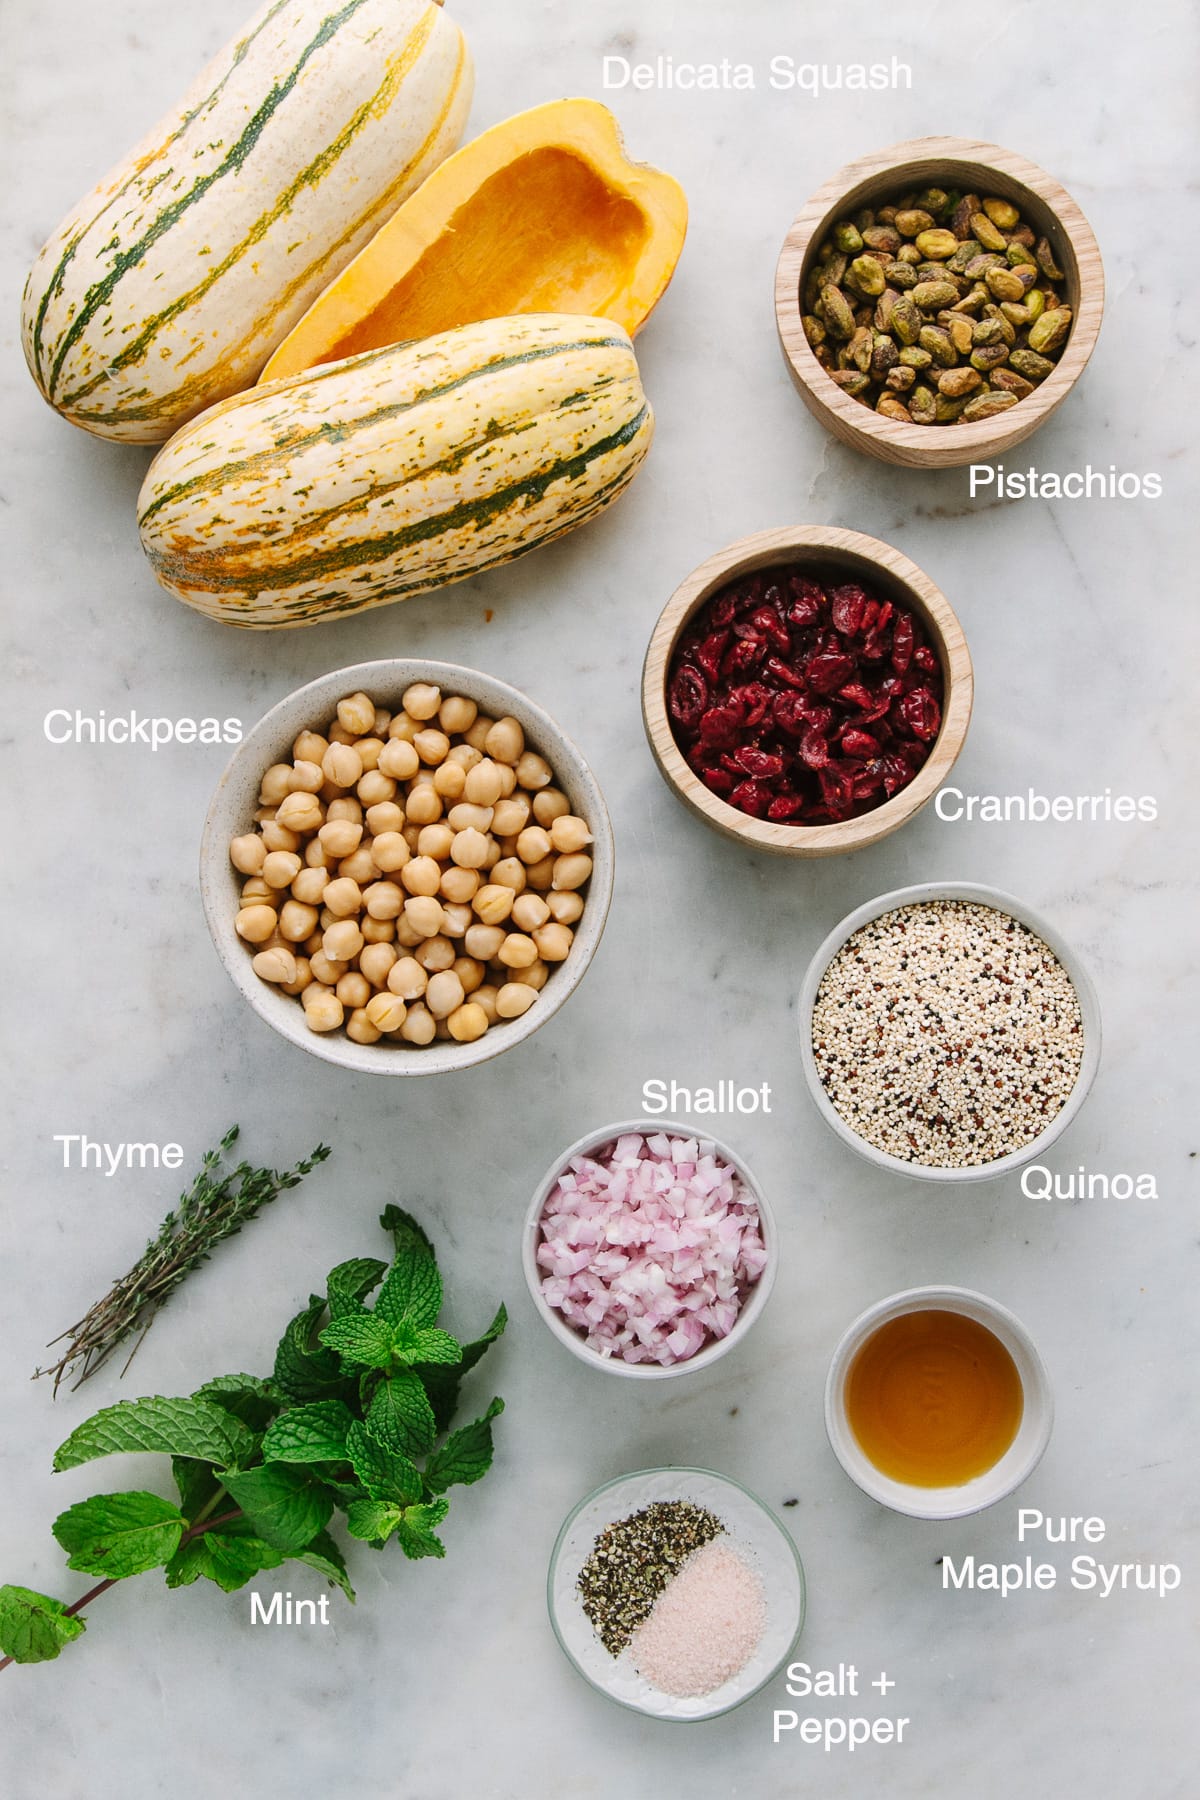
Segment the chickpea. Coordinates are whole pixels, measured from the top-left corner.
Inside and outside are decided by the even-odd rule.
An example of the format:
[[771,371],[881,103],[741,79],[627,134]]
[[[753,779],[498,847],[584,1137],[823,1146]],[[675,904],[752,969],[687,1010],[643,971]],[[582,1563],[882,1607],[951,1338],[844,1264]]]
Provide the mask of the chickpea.
[[443,935],[438,935],[424,940],[415,947],[414,956],[429,975],[452,968],[456,955],[455,947],[452,941]]
[[275,820],[263,822],[260,828],[261,839],[267,851],[283,850],[295,852],[299,849],[301,839],[298,833]]
[[372,736],[357,739],[354,746],[363,764],[364,778],[377,770],[379,758],[384,746],[383,740]]
[[516,779],[523,788],[530,791],[543,790],[553,782],[553,771],[543,757],[527,749],[519,758],[516,765]]
[[377,921],[390,921],[396,919],[404,909],[405,899],[403,891],[397,884],[384,880],[372,884],[362,893],[366,911],[370,918]]
[[454,802],[460,798],[465,788],[466,774],[460,764],[446,759],[435,769],[433,784],[436,792],[446,801]]
[[324,891],[323,902],[325,909],[338,919],[350,918],[358,914],[362,907],[362,894],[357,882],[350,878],[340,877],[328,883]]
[[360,955],[359,965],[363,974],[374,987],[381,989],[387,985],[388,976],[397,963],[397,953],[389,943],[367,943]]
[[359,922],[366,945],[389,945],[396,935],[395,923],[389,919],[379,919],[366,914]]
[[255,973],[263,980],[271,983],[282,984],[293,982],[296,975],[296,959],[289,950],[279,947],[262,950],[252,958],[252,966]]
[[484,753],[487,735],[496,721],[482,714],[478,714],[470,728],[462,734],[467,745],[478,751],[482,757]]
[[527,985],[537,991],[544,987],[549,977],[549,966],[540,959],[524,968],[520,968],[512,974],[513,983]]
[[488,851],[483,866],[484,871],[491,870],[501,858],[502,854],[499,842],[489,835],[488,844]]
[[433,823],[443,817],[443,799],[430,782],[429,784],[415,784],[409,792],[405,808],[407,820],[413,825],[419,827]]
[[494,806],[491,829],[499,839],[515,839],[525,827],[529,820],[531,808],[528,797],[514,794],[511,798],[502,799]]
[[278,805],[292,789],[292,768],[291,764],[277,763],[269,767],[264,774],[260,786],[260,803],[264,805]]
[[350,855],[359,847],[363,834],[363,826],[359,823],[341,817],[326,820],[317,833],[318,840],[330,857],[339,860]]
[[323,933],[323,951],[330,963],[347,963],[357,956],[363,947],[364,941],[360,928],[353,920],[343,919],[328,927]]
[[365,1006],[370,998],[372,990],[371,985],[365,976],[358,970],[350,969],[340,978],[335,987],[335,992],[344,1005],[350,1008],[360,1008]]
[[376,879],[381,872],[376,865],[370,849],[362,847],[338,863],[338,877],[351,879],[361,886]]
[[279,917],[279,928],[282,936],[290,942],[305,943],[318,926],[319,916],[317,906],[290,899],[283,904]]
[[398,1031],[403,1024],[407,1013],[407,1007],[404,1001],[394,994],[380,993],[373,996],[365,1005],[366,1016],[377,1030],[382,1033],[390,1033]]
[[419,1000],[426,990],[428,977],[424,968],[413,957],[404,957],[396,961],[388,972],[386,984],[390,992],[407,1001]]
[[574,934],[568,926],[557,922],[553,922],[542,925],[531,933],[540,959],[549,963],[561,962],[566,959],[570,951]]
[[496,762],[489,758],[479,762],[466,774],[465,797],[471,804],[486,807],[494,806],[501,796],[502,782],[500,770]]
[[337,708],[337,717],[342,726],[348,731],[358,736],[368,735],[373,730],[375,711],[374,701],[365,692],[359,691],[339,701]]
[[425,1003],[435,1018],[445,1018],[463,1003],[465,997],[462,984],[451,968],[434,974],[430,979],[426,990]]
[[524,733],[520,723],[510,715],[498,720],[487,733],[484,744],[485,754],[496,762],[512,765],[517,763],[525,747]]
[[324,988],[305,1001],[304,1009],[306,1021],[311,1030],[322,1033],[337,1029],[344,1020],[344,1005],[330,989]]
[[317,830],[325,818],[324,808],[315,794],[297,791],[286,796],[277,809],[275,823],[292,831],[306,833]]
[[402,835],[412,855],[417,855],[417,845],[419,841],[421,826],[410,822],[405,825]]
[[489,1021],[489,1026],[497,1022],[498,1015],[496,1007],[498,989],[493,984],[485,983],[473,991],[471,995],[472,1003],[480,1007]]
[[378,772],[397,780],[409,780],[416,772],[420,765],[418,753],[410,742],[393,736],[384,747],[379,757]]
[[331,745],[338,744],[351,747],[355,742],[358,735],[347,730],[335,716],[327,729],[327,735]]
[[413,740],[413,744],[424,764],[433,767],[445,760],[450,748],[450,741],[444,733],[434,728],[427,728],[418,732]]
[[458,976],[466,995],[471,995],[484,981],[486,974],[486,965],[478,959],[461,955],[455,958],[451,971]]
[[447,821],[453,832],[473,829],[486,834],[492,826],[494,809],[489,806],[485,807],[466,802],[460,802],[451,808]]
[[362,1044],[372,1044],[378,1042],[382,1032],[373,1024],[364,1008],[354,1009],[346,1023],[346,1034],[352,1041]]
[[478,714],[478,705],[472,700],[459,696],[448,696],[442,703],[439,709],[438,718],[441,729],[449,735],[462,735],[473,725]]
[[452,748],[447,759],[448,763],[460,765],[466,774],[483,760],[481,751],[475,748],[467,741]]
[[517,854],[521,861],[528,866],[544,860],[551,852],[551,840],[544,828],[535,825],[527,828],[519,834],[516,846]]
[[238,913],[235,922],[236,932],[250,943],[265,943],[276,932],[277,918],[274,908],[261,901],[242,908]]
[[554,849],[561,854],[573,854],[581,851],[594,840],[586,822],[574,814],[565,814],[555,819],[550,828],[550,838]]
[[327,780],[340,789],[353,789],[364,773],[361,759],[357,751],[349,744],[333,742],[322,761],[322,768]]
[[500,1019],[509,1019],[522,1016],[535,1002],[537,995],[536,990],[528,985],[515,982],[508,982],[499,989],[495,1001],[495,1010]]
[[265,807],[260,806],[253,814],[254,823],[261,823],[275,820],[275,806]]
[[549,905],[538,895],[527,891],[516,897],[511,909],[511,916],[514,924],[522,931],[536,935],[537,929],[544,925],[550,917]]
[[311,762],[320,767],[325,753],[329,746],[327,739],[319,733],[306,729],[298,735],[292,746],[292,753],[296,762],[305,761]]
[[347,970],[348,964],[344,962],[331,960],[322,949],[313,954],[310,958],[311,971],[315,981],[332,989]]
[[487,1014],[483,1008],[472,1002],[466,1002],[457,1008],[448,1016],[447,1023],[451,1037],[457,1042],[469,1043],[477,1040],[483,1036],[489,1028],[489,1022]]
[[272,907],[277,907],[280,903],[277,891],[271,888],[262,876],[253,876],[243,883],[240,898],[242,907],[259,902],[263,902]]
[[464,937],[464,947],[469,955],[486,963],[494,959],[506,935],[502,926],[481,924],[469,927]]
[[336,795],[327,805],[326,814],[327,821],[340,819],[362,824],[364,817],[364,812],[361,804],[355,796],[346,794]]
[[540,862],[527,867],[527,877],[529,886],[536,891],[544,893],[550,891],[553,883],[555,861],[552,855]]
[[253,876],[261,871],[268,852],[260,836],[256,833],[248,833],[234,838],[230,845],[230,859],[233,866],[240,873]]
[[317,929],[307,939],[300,941],[301,947],[306,957],[311,958],[321,951],[323,932]]
[[434,717],[441,705],[441,691],[436,685],[425,683],[417,683],[412,685],[403,693],[402,702],[405,710],[414,719],[424,721]]
[[407,1042],[422,1046],[428,1045],[436,1037],[436,1021],[426,1007],[418,1004],[409,1007],[400,1035]]
[[547,903],[551,917],[557,922],[568,925],[574,924],[580,917],[584,909],[583,897],[575,891],[552,891],[547,894]]
[[388,729],[388,742],[405,742],[411,744],[416,731],[420,729],[420,723],[404,710],[392,716]]
[[328,869],[322,868],[302,867],[297,873],[291,884],[291,894],[294,899],[307,905],[317,905],[322,902],[324,891],[329,882]]
[[306,1008],[314,998],[326,991],[321,984],[310,979],[309,983],[300,992],[299,996],[302,1006]]
[[435,898],[428,896],[415,896],[403,902],[403,910],[406,921],[425,938],[431,938],[442,932],[445,916],[443,907]]
[[294,997],[300,996],[303,992],[312,982],[310,965],[306,956],[295,957],[295,973],[292,982],[280,984],[284,992]]
[[418,855],[410,860],[400,871],[400,880],[407,892],[413,895],[433,896],[437,893],[441,878],[440,864],[432,857]]
[[548,829],[556,818],[570,814],[570,804],[565,794],[552,787],[541,790],[533,797],[533,812],[535,820]]
[[523,892],[527,884],[528,872],[526,867],[516,856],[498,859],[491,871],[491,883],[509,888],[515,893]]
[[488,852],[488,841],[485,835],[473,826],[456,833],[451,848],[451,858],[458,866],[477,869],[483,866]]
[[319,838],[315,837],[309,840],[304,846],[303,854],[306,867],[311,868],[327,868],[330,862],[335,859],[330,858]]
[[422,828],[418,840],[418,853],[421,858],[429,857],[439,860],[445,860],[449,855],[455,832],[447,822],[439,822]]
[[395,923],[395,940],[403,949],[414,950],[424,942],[422,935],[402,914]]
[[356,794],[363,806],[369,808],[377,804],[393,800],[397,790],[397,784],[395,780],[376,770],[367,770],[357,785]]
[[393,800],[372,805],[366,810],[365,821],[367,831],[374,837],[400,831],[405,823],[405,817],[402,807]]
[[508,765],[501,765],[501,798],[507,798],[513,795],[517,787],[517,780],[515,767]]
[[583,854],[566,854],[558,857],[554,865],[552,886],[557,891],[574,891],[581,887],[591,875],[593,866],[591,857]]
[[440,929],[443,934],[452,939],[462,938],[470,926],[474,923],[471,908],[465,905],[448,904],[443,907],[443,921]]
[[299,760],[293,766],[292,791],[303,791],[318,795],[324,786],[325,778],[319,762]]
[[374,840],[371,849],[372,856],[382,873],[393,873],[401,870],[410,862],[411,854],[408,844],[400,833],[395,831],[389,831],[379,834]]
[[493,926],[501,924],[510,916],[515,898],[514,890],[502,884],[489,884],[480,888],[471,902],[472,909],[482,924]]
[[456,865],[451,865],[443,871],[438,891],[446,899],[455,904],[464,905],[469,904],[480,886],[480,877],[477,871],[460,868]]
[[506,936],[497,953],[497,959],[508,968],[519,969],[528,967],[538,960],[538,953],[536,945],[532,939],[525,934],[513,932]]

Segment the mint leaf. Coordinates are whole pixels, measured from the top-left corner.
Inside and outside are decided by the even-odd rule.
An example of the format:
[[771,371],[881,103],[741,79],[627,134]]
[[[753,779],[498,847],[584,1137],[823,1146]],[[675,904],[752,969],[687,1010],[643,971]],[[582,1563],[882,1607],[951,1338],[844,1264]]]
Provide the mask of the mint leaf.
[[255,1450],[254,1435],[226,1410],[206,1400],[152,1396],[106,1407],[79,1426],[56,1451],[53,1466],[58,1471],[70,1469],[98,1457],[117,1452],[156,1451],[224,1464],[236,1464]]
[[390,1209],[383,1218],[394,1217],[392,1228],[396,1241],[396,1256],[377,1297],[375,1307],[376,1314],[394,1325],[403,1320],[418,1329],[434,1326],[442,1304],[443,1290],[432,1247],[424,1232],[399,1209]]
[[278,1417],[266,1432],[261,1445],[264,1460],[271,1463],[305,1464],[327,1462],[344,1462],[346,1458],[346,1434],[354,1420],[349,1408],[340,1400],[327,1400],[289,1408]]
[[482,1416],[466,1426],[456,1431],[429,1457],[424,1470],[424,1482],[436,1494],[455,1484],[468,1485],[482,1478],[491,1466],[493,1458],[491,1420],[504,1411],[504,1402],[495,1397]]
[[435,1417],[421,1380],[413,1370],[400,1370],[378,1386],[368,1408],[366,1422],[371,1434],[389,1449],[411,1457],[423,1454],[432,1447],[437,1435]]
[[208,1400],[234,1415],[255,1432],[263,1431],[280,1408],[282,1401],[269,1382],[247,1374],[232,1374],[211,1380],[193,1394],[193,1398]]
[[344,1558],[339,1547],[327,1531],[320,1531],[304,1551],[299,1553],[297,1559],[325,1575],[329,1581],[341,1588],[352,1604],[356,1600],[355,1592],[350,1582]]
[[502,1303],[492,1321],[481,1338],[462,1346],[462,1359],[458,1365],[451,1367],[428,1363],[417,1366],[416,1371],[422,1382],[432,1407],[438,1434],[448,1429],[456,1411],[462,1377],[479,1362],[490,1346],[505,1330],[508,1320],[506,1307]]
[[382,1229],[392,1234],[397,1250],[414,1237],[423,1245],[430,1255],[434,1255],[434,1246],[420,1222],[412,1214],[391,1202],[380,1216],[379,1222]]
[[86,1625],[81,1617],[67,1615],[65,1604],[53,1598],[19,1586],[0,1586],[0,1651],[18,1663],[43,1662],[57,1657],[64,1646],[82,1634]]
[[291,1555],[306,1547],[312,1538],[327,1525],[333,1509],[333,1498],[307,1471],[280,1464],[270,1465],[240,1472],[222,1471],[220,1478],[259,1536],[286,1555]]
[[180,1505],[185,1518],[191,1524],[203,1509],[218,1510],[214,1503],[223,1490],[209,1463],[175,1456],[172,1460],[172,1470],[180,1498]]
[[333,1397],[343,1392],[344,1382],[340,1361],[334,1352],[313,1346],[314,1331],[326,1308],[325,1297],[312,1295],[308,1307],[289,1323],[277,1349],[274,1370],[274,1384],[289,1402],[299,1403]]
[[203,1576],[228,1592],[236,1591],[261,1570],[278,1568],[285,1559],[282,1553],[258,1537],[219,1531],[210,1531],[185,1542],[165,1568],[166,1585],[173,1588],[188,1585]]
[[443,1330],[426,1328],[416,1331],[414,1346],[415,1352],[414,1361],[441,1365],[453,1365],[462,1363],[463,1347],[450,1333]]
[[403,1505],[419,1500],[422,1489],[421,1474],[407,1455],[389,1448],[374,1438],[364,1425],[354,1421],[347,1435],[347,1453],[352,1467],[368,1496],[375,1500],[390,1501]]
[[331,1317],[336,1318],[346,1311],[357,1311],[356,1303],[362,1301],[382,1280],[387,1270],[387,1264],[375,1258],[357,1258],[340,1264],[331,1271],[326,1284]]
[[347,1512],[347,1527],[352,1536],[358,1539],[380,1545],[387,1541],[400,1523],[403,1515],[401,1508],[395,1504],[367,1499],[353,1502]]
[[444,1519],[450,1505],[446,1499],[440,1498],[430,1503],[408,1506],[404,1511],[397,1529],[398,1540],[407,1557],[414,1560],[430,1556],[441,1558],[445,1556],[445,1547],[433,1529]]
[[392,1332],[385,1320],[363,1309],[358,1315],[347,1313],[331,1321],[320,1334],[321,1343],[338,1352],[344,1363],[365,1367],[385,1369],[391,1366],[393,1353]]
[[150,1492],[132,1491],[92,1497],[67,1509],[55,1521],[51,1530],[62,1548],[68,1552],[68,1568],[86,1573],[121,1579],[165,1564],[178,1548],[185,1524],[180,1508]]

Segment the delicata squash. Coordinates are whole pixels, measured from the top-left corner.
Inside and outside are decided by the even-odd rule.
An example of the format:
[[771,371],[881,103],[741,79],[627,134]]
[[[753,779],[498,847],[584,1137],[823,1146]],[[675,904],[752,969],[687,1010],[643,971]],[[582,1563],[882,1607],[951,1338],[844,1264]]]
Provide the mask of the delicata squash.
[[298,626],[397,600],[491,569],[573,529],[604,510],[629,484],[649,449],[654,424],[630,341],[622,329],[605,319],[556,314],[495,319],[357,356],[238,394],[187,425],[157,454],[137,502],[142,546],[160,583],[181,600],[220,621],[251,628]]
[[608,317],[632,335],[643,324],[669,283],[684,242],[688,208],[683,190],[671,176],[627,160],[616,119],[596,100],[568,99],[537,106],[486,131],[448,158],[396,212],[320,295],[275,352],[262,375],[264,382],[373,349],[501,315],[558,312]]
[[172,112],[66,217],[41,251],[29,277],[23,304],[23,342],[29,367],[46,400],[74,424],[103,437],[156,444],[206,407],[254,382],[270,353],[330,279],[459,141],[470,105],[473,71],[464,38],[437,0],[268,0],[240,34],[222,50]]

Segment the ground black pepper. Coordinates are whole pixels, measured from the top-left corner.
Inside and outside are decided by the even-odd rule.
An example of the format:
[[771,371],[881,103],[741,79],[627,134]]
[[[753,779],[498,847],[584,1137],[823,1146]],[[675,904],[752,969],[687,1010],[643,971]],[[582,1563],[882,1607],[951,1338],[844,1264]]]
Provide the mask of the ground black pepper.
[[726,1529],[714,1514],[687,1501],[654,1502],[624,1520],[612,1523],[598,1537],[577,1581],[583,1607],[606,1649],[616,1657],[627,1645],[637,1627],[647,1619],[657,1598],[693,1552],[713,1539]]

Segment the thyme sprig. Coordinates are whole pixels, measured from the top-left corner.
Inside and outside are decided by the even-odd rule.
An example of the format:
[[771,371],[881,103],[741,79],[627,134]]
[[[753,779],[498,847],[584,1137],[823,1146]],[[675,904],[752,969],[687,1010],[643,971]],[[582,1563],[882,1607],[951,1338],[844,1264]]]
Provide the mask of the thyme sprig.
[[207,1151],[192,1186],[165,1219],[138,1262],[79,1321],[51,1341],[50,1347],[68,1339],[68,1347],[54,1365],[35,1371],[34,1378],[52,1374],[55,1395],[64,1379],[82,1365],[71,1387],[76,1388],[98,1370],[134,1331],[139,1334],[120,1374],[124,1375],[163,1303],[191,1271],[208,1260],[217,1244],[236,1233],[281,1193],[297,1186],[303,1177],[330,1155],[330,1148],[323,1143],[289,1172],[255,1167],[243,1160],[229,1172],[221,1173],[223,1160],[239,1136],[239,1126],[233,1125],[215,1150]]

